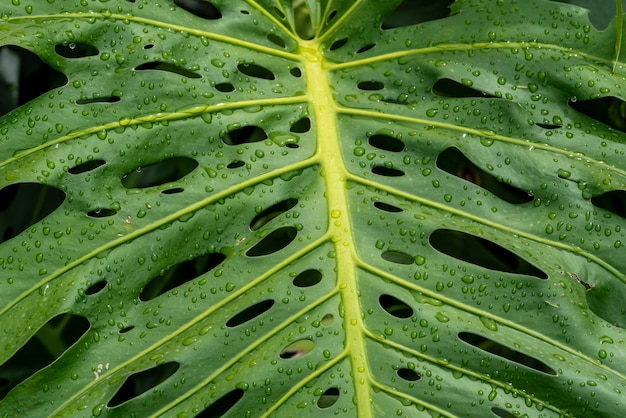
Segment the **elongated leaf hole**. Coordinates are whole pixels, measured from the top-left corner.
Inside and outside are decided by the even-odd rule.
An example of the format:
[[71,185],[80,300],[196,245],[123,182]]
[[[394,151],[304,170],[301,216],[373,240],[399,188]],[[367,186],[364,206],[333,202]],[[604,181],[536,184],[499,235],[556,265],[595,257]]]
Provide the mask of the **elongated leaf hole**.
[[276,229],[263,238],[256,244],[246,252],[246,255],[250,257],[255,257],[267,255],[274,253],[286,247],[294,240],[297,235],[297,228],[290,226],[289,226]]
[[355,52],[358,54],[363,53],[375,47],[376,46],[375,42],[374,44],[369,44],[362,47]]
[[283,11],[279,8],[275,6],[274,5],[273,10],[277,16],[278,16],[280,20],[284,20],[286,16],[285,15]]
[[139,296],[140,300],[145,301],[153,299],[210,271],[223,262],[227,257],[220,253],[208,253],[178,264],[169,268],[153,279],[143,288]]
[[54,211],[63,203],[66,197],[65,193],[54,187],[35,183],[19,183],[6,186],[0,190],[0,243],[4,242],[16,236]]
[[290,69],[290,74],[293,76],[298,78],[302,76],[302,72],[301,72],[300,68],[296,67],[294,67]]
[[405,144],[400,140],[396,138],[386,135],[379,134],[375,134],[368,138],[368,143],[372,146],[379,149],[392,152],[402,152],[405,148]]
[[161,194],[165,194],[165,195],[182,193],[184,190],[184,188],[179,187],[176,187],[167,189],[161,191]]
[[398,251],[394,251],[390,250],[382,253],[381,256],[384,260],[398,264],[409,265],[415,261],[414,257],[406,253]]
[[551,130],[558,129],[562,128],[562,125],[558,125],[542,123],[536,123],[536,125],[544,129]]
[[101,280],[97,282],[88,287],[85,291],[85,295],[93,295],[99,292],[104,289],[107,285],[107,281],[105,280]]
[[180,7],[196,16],[209,20],[215,20],[219,19],[223,16],[218,9],[210,2],[205,0],[174,0],[175,4]]
[[548,275],[512,252],[490,241],[473,235],[458,231],[445,229],[437,229],[429,237],[430,244],[437,250],[454,258],[474,264],[488,269],[517,274],[521,274],[535,277],[541,279],[547,279]]
[[591,200],[592,204],[615,214],[623,218],[626,218],[626,191],[622,190],[613,190],[615,191],[610,191],[598,196],[592,197]]
[[23,48],[11,45],[0,46],[0,61],[5,68],[7,73],[3,78],[3,83],[0,83],[0,116],[5,114],[37,97],[64,85],[68,84],[68,78],[63,74],[55,70],[46,64],[35,54]]
[[[13,356],[0,366],[0,400],[4,398],[9,391],[38,371],[51,364],[74,344],[88,331],[90,324],[86,318],[76,315],[64,313],[52,318],[43,326]],[[41,342],[48,342],[50,347],[54,347],[53,351],[49,349]]]
[[433,1],[429,0],[404,0],[384,21],[382,25],[382,29],[389,29],[417,24],[425,22],[444,18],[450,16],[450,10],[448,6],[453,3],[454,0]]
[[338,49],[345,45],[348,42],[348,38],[341,38],[341,39],[334,41],[329,48],[329,50],[333,51]]
[[298,287],[310,287],[315,285],[319,283],[322,279],[322,274],[319,270],[315,269],[308,269],[298,274],[293,280],[293,284]]
[[573,98],[568,101],[568,105],[577,111],[587,116],[622,132],[626,132],[626,102],[616,97],[609,96],[595,99],[581,100]]
[[387,212],[396,213],[403,212],[403,209],[383,202],[378,201],[374,203],[374,207],[375,207],[380,210]]
[[317,402],[317,406],[320,408],[325,409],[330,407],[336,403],[339,397],[339,390],[335,387],[331,387],[324,392],[320,397]]
[[135,328],[135,326],[131,325],[123,328],[118,331],[120,335],[128,332]]
[[284,40],[276,34],[271,33],[267,35],[268,40],[269,40],[276,45],[282,48],[286,48],[286,44]]
[[509,348],[492,340],[476,334],[468,332],[461,332],[457,335],[461,340],[479,349],[522,365],[546,374],[557,376],[556,371],[539,360],[517,351]]
[[297,205],[298,199],[293,198],[289,198],[279,202],[262,211],[255,216],[250,223],[250,228],[252,231],[256,231],[268,223],[275,218],[288,211]]
[[495,407],[491,407],[491,412],[496,416],[502,418],[512,418],[516,416],[512,413],[503,409]]
[[328,326],[331,325],[334,321],[334,316],[331,314],[327,314],[321,319],[320,323],[324,326]]
[[279,354],[280,358],[286,359],[290,359],[299,357],[309,352],[315,348],[315,344],[312,340],[308,339],[303,339],[294,342],[286,346]]
[[455,176],[475,184],[487,190],[495,195],[499,198],[513,204],[521,204],[530,202],[534,199],[533,195],[499,180],[495,177],[479,168],[472,162],[460,151],[456,148],[452,147],[441,152],[437,158],[436,164],[441,169]]
[[395,297],[387,294],[384,294],[379,297],[379,303],[384,310],[391,315],[395,317],[403,319],[408,318],[412,316],[414,312],[412,308],[408,305],[402,301]]
[[439,96],[445,97],[464,98],[492,98],[496,97],[486,93],[475,89],[453,80],[445,78],[438,80],[433,86],[433,92]]
[[218,91],[223,92],[231,92],[235,90],[235,88],[232,83],[228,83],[224,82],[226,83],[219,83],[215,85],[215,87]]
[[107,404],[108,407],[114,407],[137,397],[168,379],[171,376],[179,369],[180,365],[178,362],[169,362],[157,366],[150,369],[135,373],[128,377],[117,392]]
[[274,80],[275,76],[273,72],[266,68],[260,65],[251,63],[241,63],[237,65],[237,69],[242,73],[251,77],[269,80]]
[[97,103],[113,103],[121,101],[120,97],[114,96],[106,96],[104,97],[98,97],[86,99],[80,99],[76,101],[76,104],[83,105]]
[[328,25],[337,15],[337,10],[333,10],[328,16],[325,24]]
[[180,75],[184,77],[194,79],[201,78],[202,75],[178,66],[169,63],[163,62],[151,62],[147,63],[141,64],[134,68],[135,71],[161,71],[168,72]]
[[251,125],[235,129],[227,133],[223,138],[223,142],[227,145],[238,145],[248,143],[252,143],[261,141],[268,138],[266,132],[262,129],[256,126]]
[[123,186],[129,189],[134,188],[145,188],[152,187],[171,182],[177,181],[190,173],[198,166],[198,162],[193,159],[186,157],[174,157],[150,165],[138,167],[134,170],[123,176],[121,180]]
[[98,208],[87,213],[87,216],[95,218],[100,218],[112,216],[116,214],[117,212],[116,210],[104,208]]
[[238,401],[242,398],[245,392],[242,389],[238,388],[231,391],[221,397],[217,400],[212,403],[204,410],[199,414],[194,417],[196,418],[217,418],[221,417],[234,407]]
[[372,173],[383,176],[390,177],[398,177],[403,176],[406,174],[404,172],[398,169],[393,168],[384,166],[375,166],[371,169]]
[[73,174],[79,174],[91,171],[107,163],[103,160],[92,160],[81,164],[76,165],[68,170],[68,173]]
[[382,82],[376,81],[362,81],[357,84],[357,86],[360,90],[371,91],[375,91],[384,89],[384,85]]
[[87,57],[91,56],[95,56],[99,54],[99,50],[95,47],[87,44],[77,43],[72,42],[65,44],[59,44],[55,45],[55,52],[59,55],[71,59]]
[[231,318],[226,322],[226,326],[232,328],[247,322],[257,317],[262,314],[268,310],[276,303],[272,299],[268,299],[263,301],[249,307],[238,313]]
[[149,44],[144,45],[143,49],[147,50],[150,49],[151,49],[155,47],[155,45],[151,43]]
[[245,162],[240,160],[235,160],[233,161],[227,165],[227,168],[232,169],[238,168],[244,166],[245,166]]
[[406,368],[402,368],[397,370],[397,374],[401,379],[412,382],[417,381],[422,377],[418,374],[418,373],[411,369]]
[[290,127],[290,132],[297,133],[304,133],[308,132],[311,128],[311,122],[310,118],[306,117],[302,118],[295,123]]

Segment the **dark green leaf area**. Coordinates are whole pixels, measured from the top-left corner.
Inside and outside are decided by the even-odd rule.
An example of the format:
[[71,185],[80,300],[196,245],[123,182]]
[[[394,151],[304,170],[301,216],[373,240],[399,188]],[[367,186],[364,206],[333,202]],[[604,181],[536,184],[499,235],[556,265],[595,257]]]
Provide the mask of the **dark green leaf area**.
[[14,354],[0,366],[0,400],[4,398],[10,390],[59,358],[65,351],[79,340],[88,330],[90,326],[89,320],[82,316],[64,313],[56,316],[48,321]]

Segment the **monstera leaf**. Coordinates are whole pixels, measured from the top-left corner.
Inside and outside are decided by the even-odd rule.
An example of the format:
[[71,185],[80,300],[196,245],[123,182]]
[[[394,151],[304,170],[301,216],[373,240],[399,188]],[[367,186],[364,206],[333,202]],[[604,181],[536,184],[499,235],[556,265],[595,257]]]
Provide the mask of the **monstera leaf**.
[[0,206],[4,232],[0,246],[1,416],[250,417],[332,416],[614,417],[626,408],[626,332],[626,204],[624,69],[619,60],[622,20],[599,32],[582,8],[537,0],[465,0],[437,3],[429,20],[398,9],[399,1],[187,0],[14,0],[1,5],[0,44],[15,53],[30,54],[50,68],[33,78],[48,81],[48,90],[0,119]]

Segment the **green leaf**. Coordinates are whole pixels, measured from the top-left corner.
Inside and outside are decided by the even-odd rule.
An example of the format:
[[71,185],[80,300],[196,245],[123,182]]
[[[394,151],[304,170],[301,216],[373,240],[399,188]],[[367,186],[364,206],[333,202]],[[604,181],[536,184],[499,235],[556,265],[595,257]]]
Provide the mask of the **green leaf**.
[[613,417],[624,409],[626,296],[626,190],[624,94],[625,70],[620,60],[614,69],[617,22],[600,32],[592,26],[583,8],[542,1],[462,0],[413,21],[403,12],[393,15],[399,1],[140,0],[60,1],[15,0],[0,7],[0,46],[40,59],[53,70],[46,91],[0,118],[0,214],[4,237],[0,246],[0,411],[3,416],[252,416],[445,416]]

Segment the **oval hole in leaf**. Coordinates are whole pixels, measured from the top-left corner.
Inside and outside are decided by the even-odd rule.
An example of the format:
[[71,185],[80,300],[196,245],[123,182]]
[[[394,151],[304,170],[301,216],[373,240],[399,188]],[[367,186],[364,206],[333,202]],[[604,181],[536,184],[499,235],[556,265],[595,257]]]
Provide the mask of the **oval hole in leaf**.
[[336,403],[339,397],[339,390],[335,387],[331,387],[324,392],[320,397],[317,402],[317,406],[320,408],[325,409],[330,407]]
[[386,294],[384,294],[379,297],[379,303],[384,310],[391,315],[395,317],[403,319],[408,318],[412,316],[414,311],[411,307],[402,301],[393,296]]
[[152,187],[167,183],[176,181],[187,175],[191,172],[198,166],[198,162],[193,159],[186,157],[174,157],[150,165],[138,167],[134,170],[123,176],[121,180],[123,186],[129,189],[134,188],[145,188]]
[[104,96],[106,97],[101,97],[86,99],[80,99],[76,101],[76,104],[83,105],[87,104],[100,103],[113,103],[121,101],[120,97],[114,96]]
[[374,44],[369,44],[362,47],[355,52],[358,54],[363,53],[375,47],[376,46],[375,42]]
[[302,73],[300,69],[298,67],[294,67],[290,69],[290,74],[293,76],[298,78],[301,77]]
[[256,231],[268,223],[275,218],[288,211],[297,205],[298,199],[293,198],[289,198],[279,202],[262,211],[255,216],[250,223],[250,228],[252,231]]
[[4,242],[16,236],[54,211],[63,203],[66,197],[65,193],[54,187],[37,183],[19,183],[6,186],[0,190],[0,243]]
[[180,75],[184,77],[194,79],[203,77],[199,74],[181,67],[169,63],[163,62],[150,62],[148,63],[141,64],[134,68],[135,71],[161,71],[168,72]]
[[54,69],[45,63],[35,54],[23,48],[11,45],[5,45],[0,47],[0,56],[3,57],[3,62],[8,62],[13,63],[14,68],[11,72],[12,78],[5,74],[3,82],[4,86],[0,86],[0,94],[2,98],[0,101],[0,116],[1,116],[34,99],[46,93],[63,86],[68,83],[68,78],[62,73]]
[[342,38],[333,42],[329,48],[329,50],[333,51],[338,49],[345,45],[348,41],[348,40],[347,36],[346,38]]
[[382,82],[376,81],[362,81],[357,84],[357,86],[360,90],[371,91],[381,90],[384,89],[384,85]]
[[[51,364],[72,346],[88,331],[90,324],[86,317],[65,313],[54,317],[45,324],[9,359],[0,366],[0,400],[4,398],[10,390],[27,379],[38,371]],[[53,337],[57,343],[56,347],[62,349],[52,354],[40,341],[49,341]]]
[[331,314],[327,314],[321,319],[320,323],[324,326],[328,326],[331,325],[334,321],[334,316]]
[[558,125],[542,123],[534,123],[538,126],[544,129],[551,130],[562,128],[562,125]]
[[297,229],[292,226],[287,226],[276,229],[263,238],[256,244],[246,252],[246,255],[250,257],[255,257],[267,255],[274,253],[286,247],[294,240],[297,235]]
[[611,96],[593,99],[583,100],[573,98],[568,101],[569,106],[582,114],[622,132],[626,132],[626,102],[616,97]]
[[120,335],[128,332],[135,328],[135,326],[131,325],[123,328],[118,331]]
[[95,218],[100,218],[112,216],[116,214],[117,212],[116,210],[104,208],[98,208],[87,213],[87,216]]
[[557,372],[556,371],[539,360],[517,351],[509,348],[492,340],[476,334],[468,332],[461,332],[457,335],[461,340],[477,348],[508,360],[533,369],[543,373],[556,376]]
[[337,10],[333,10],[328,16],[325,24],[328,25],[337,15]]
[[241,63],[237,65],[237,69],[242,73],[251,77],[269,80],[274,80],[275,76],[273,72],[266,68],[260,65],[251,63]]
[[290,359],[299,357],[309,352],[315,348],[315,344],[312,340],[308,339],[303,339],[294,342],[290,344],[283,348],[279,354],[280,358],[286,359]]
[[271,33],[267,35],[268,40],[269,40],[276,45],[282,48],[286,48],[286,44],[284,40],[276,34]]
[[227,145],[238,145],[248,143],[252,143],[261,141],[267,139],[267,135],[264,130],[257,126],[250,125],[235,129],[227,133],[223,138],[223,142]]
[[464,232],[446,229],[437,229],[429,236],[429,241],[433,248],[445,254],[460,260],[468,262],[488,269],[517,274],[521,274],[535,277],[541,279],[547,279],[548,275],[512,252],[490,241]]
[[242,389],[238,388],[231,391],[221,397],[217,400],[213,402],[204,410],[199,414],[194,416],[196,418],[217,418],[221,417],[234,407],[237,402],[242,398],[245,392]]
[[378,201],[374,203],[374,206],[378,209],[387,212],[396,213],[403,212],[403,209],[383,202]]
[[208,253],[178,264],[168,268],[158,276],[152,279],[142,290],[139,296],[140,300],[145,301],[153,299],[210,271],[223,262],[226,258],[225,254],[217,253]]
[[298,287],[310,287],[315,285],[319,283],[322,279],[322,274],[319,270],[315,269],[308,269],[298,274],[293,280],[293,284]]
[[59,55],[71,59],[80,58],[98,55],[100,51],[95,47],[91,45],[71,42],[66,44],[59,44],[55,45],[55,52]]
[[615,214],[623,218],[626,218],[626,191],[622,190],[613,190],[591,198],[591,203],[596,206],[606,210]]
[[233,161],[227,165],[227,168],[232,169],[238,168],[244,166],[245,166],[245,162],[240,160],[235,160]]
[[514,418],[517,416],[505,410],[500,408],[495,407],[491,407],[491,412],[496,416],[502,418]]
[[99,292],[104,289],[107,285],[107,281],[106,280],[102,280],[95,283],[88,287],[85,291],[85,295],[93,295]]
[[402,152],[405,148],[405,144],[400,140],[396,138],[386,135],[379,134],[375,134],[368,138],[368,143],[372,146],[379,149],[392,152]]
[[124,382],[120,388],[107,404],[108,407],[115,407],[140,395],[153,388],[166,380],[174,374],[179,369],[180,365],[178,362],[168,362],[146,370],[135,373],[129,376]]
[[534,199],[533,195],[499,180],[490,174],[482,170],[472,162],[460,151],[456,148],[452,147],[441,152],[437,158],[436,165],[441,169],[453,175],[462,179],[473,183],[489,191],[501,199],[513,204],[521,204],[530,202]]
[[306,40],[314,39],[315,33],[312,22],[311,12],[308,6],[307,2],[294,2],[292,3],[294,6],[293,13],[295,24],[295,30],[297,34],[301,39]]
[[81,164],[79,164],[69,169],[68,172],[71,174],[79,174],[91,171],[107,163],[103,160],[92,160]]
[[419,380],[421,377],[418,373],[411,369],[406,368],[402,368],[397,370],[397,375],[404,380],[413,382]]
[[414,263],[414,257],[404,252],[396,251],[391,250],[391,251],[382,252],[381,257],[387,261],[389,261],[398,264],[409,265]]
[[405,0],[383,21],[382,29],[390,29],[400,27],[413,25],[425,22],[444,18],[450,16],[450,10],[448,6],[455,0],[430,1]]
[[489,94],[475,89],[453,80],[445,78],[437,80],[432,89],[436,95],[444,97],[463,98],[494,98],[495,96]]
[[218,9],[210,2],[206,0],[174,0],[175,4],[180,7],[196,16],[209,20],[215,20],[219,19],[223,16]]
[[306,117],[302,118],[295,123],[290,127],[290,132],[297,133],[304,133],[308,132],[311,128],[311,122],[310,118]]
[[393,168],[384,166],[375,166],[371,169],[372,173],[383,176],[390,177],[398,177],[403,176],[406,174],[404,172],[398,169]]
[[161,193],[167,195],[171,194],[175,194],[182,193],[184,190],[184,188],[179,187],[176,187],[167,189],[161,191]]
[[215,87],[218,91],[223,92],[231,92],[235,90],[235,87],[230,83],[225,83],[227,82],[223,83],[219,83],[215,85]]
[[274,300],[268,299],[251,306],[238,313],[231,318],[226,322],[226,327],[235,327],[249,321],[262,314],[271,308],[274,304]]

